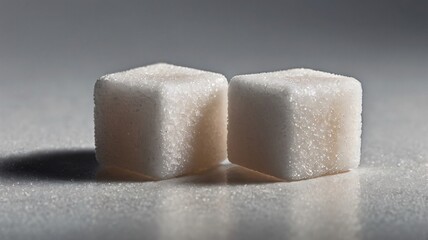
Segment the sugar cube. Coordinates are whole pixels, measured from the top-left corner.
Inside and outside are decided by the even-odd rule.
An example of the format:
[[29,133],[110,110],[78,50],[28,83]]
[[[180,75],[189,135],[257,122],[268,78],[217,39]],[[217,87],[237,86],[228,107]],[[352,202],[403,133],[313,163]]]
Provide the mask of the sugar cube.
[[102,77],[96,82],[94,90],[94,103],[96,157],[103,169],[121,169],[133,172],[154,180],[165,179],[201,171],[212,167],[226,159],[227,115],[227,98],[228,84],[226,78],[220,74],[161,63],[110,74]]
[[284,71],[236,76],[232,78],[229,88],[228,155],[230,162],[286,180],[299,180],[346,171],[359,165],[361,141],[362,111],[362,90],[360,82],[353,78],[307,69],[293,69]]

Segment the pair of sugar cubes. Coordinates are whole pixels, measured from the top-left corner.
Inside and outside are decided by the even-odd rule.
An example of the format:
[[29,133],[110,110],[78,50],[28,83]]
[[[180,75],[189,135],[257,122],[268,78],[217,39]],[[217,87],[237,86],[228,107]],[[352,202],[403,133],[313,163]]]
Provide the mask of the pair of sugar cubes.
[[346,171],[359,165],[360,157],[361,135],[362,90],[360,82],[353,78],[307,69],[294,69],[283,71],[235,76],[231,80],[229,85],[224,75],[161,63],[103,76],[96,82],[94,91],[95,107],[95,130],[96,156],[103,169],[113,171],[123,171],[140,175],[153,180],[165,179],[199,172],[214,167],[227,158],[231,162],[253,170],[287,180],[299,180]]

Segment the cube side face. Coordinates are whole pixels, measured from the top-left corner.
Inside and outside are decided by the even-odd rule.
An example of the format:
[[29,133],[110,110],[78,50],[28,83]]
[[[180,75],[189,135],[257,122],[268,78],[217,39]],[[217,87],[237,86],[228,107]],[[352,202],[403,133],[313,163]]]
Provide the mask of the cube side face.
[[147,89],[127,86],[119,83],[103,80],[97,80],[94,90],[94,97],[95,107],[94,111],[95,127],[95,135],[96,155],[97,159],[103,167],[113,167],[125,169],[145,175],[150,176],[155,169],[159,153],[159,136],[157,132],[159,128],[158,115],[158,105],[159,93],[154,89]]
[[361,127],[362,93],[361,84],[355,79],[339,76],[322,81],[313,83],[307,82],[301,84],[294,82],[289,83],[275,80],[274,84],[266,83],[267,78],[262,78],[259,83],[256,75],[249,78],[239,76],[232,79],[229,89],[229,111],[228,148],[229,160],[233,163],[289,181],[306,179],[346,171],[359,165],[361,142]]
[[158,166],[155,177],[160,178],[169,178],[201,171],[212,167],[216,165],[227,158],[227,138],[227,93],[228,85],[227,80],[223,77],[216,79],[195,81],[189,84],[177,85],[172,85],[168,84],[163,86],[161,92],[161,98],[160,119],[163,119],[160,123],[160,158],[163,162]]
[[290,110],[286,102],[287,93],[279,91],[275,92],[259,86],[249,84],[241,78],[232,78],[229,88],[229,116],[228,139],[228,157],[231,162],[257,171],[278,177],[286,175],[290,170],[288,163],[290,160],[289,148],[290,150],[291,127]]
[[340,144],[338,146],[338,150],[339,162],[344,165],[338,164],[339,168],[346,169],[356,168],[360,165],[361,151],[362,120],[362,88],[361,83],[356,80],[344,87],[340,102],[338,104],[338,108],[340,112],[343,112],[342,119],[342,126],[338,130],[338,136],[337,140]]
[[361,85],[357,82],[351,82],[345,79],[340,79],[337,85],[324,88],[319,88],[312,92],[299,91],[302,89],[296,89],[289,94],[293,100],[289,102],[292,114],[293,130],[293,137],[290,143],[290,155],[292,159],[289,166],[290,170],[283,178],[289,180],[298,180],[316,177],[328,174],[332,174],[342,172],[358,166],[360,159],[361,137],[361,124],[362,96]]

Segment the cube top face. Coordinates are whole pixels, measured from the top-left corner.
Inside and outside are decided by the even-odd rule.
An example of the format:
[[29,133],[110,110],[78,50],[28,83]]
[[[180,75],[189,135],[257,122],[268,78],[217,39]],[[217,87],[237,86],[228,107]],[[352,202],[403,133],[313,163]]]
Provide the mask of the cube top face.
[[121,72],[109,74],[102,77],[99,79],[117,84],[121,84],[129,86],[151,87],[155,88],[164,87],[171,87],[198,83],[203,84],[224,82],[225,78],[223,75],[215,73],[184,67],[163,63],[159,63],[132,69]]
[[229,89],[229,119],[228,146],[229,160],[234,163],[287,180],[298,180],[345,171],[358,166],[360,155],[360,149],[362,98],[361,84],[356,80],[352,78],[306,69],[294,69],[290,70],[270,73],[243,75],[232,78]]
[[107,75],[99,79],[95,85],[94,93],[95,107],[95,139],[97,158],[103,167],[113,167],[133,171],[153,179],[164,179],[190,173],[211,167],[226,159],[227,101],[227,94],[228,84],[226,78],[220,74],[166,64],[156,64],[148,66]]
[[261,87],[266,91],[270,91],[271,94],[278,94],[284,97],[284,93],[288,95],[309,95],[322,92],[328,92],[328,93],[341,91],[346,89],[361,88],[361,85],[359,81],[353,78],[330,73],[310,69],[300,68],[273,72],[253,74],[241,75],[233,77],[233,81],[237,82],[241,82],[249,86],[257,87],[257,86]]

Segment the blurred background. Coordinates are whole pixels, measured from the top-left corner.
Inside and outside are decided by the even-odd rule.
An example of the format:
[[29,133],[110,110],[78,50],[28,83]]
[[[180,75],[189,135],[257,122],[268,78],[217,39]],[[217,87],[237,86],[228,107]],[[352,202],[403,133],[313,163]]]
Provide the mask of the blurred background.
[[[9,1],[1,0],[0,6],[0,106],[2,139],[7,148],[19,147],[24,140],[19,132],[26,132],[51,138],[44,147],[61,144],[79,146],[82,140],[92,147],[92,91],[95,80],[104,74],[157,62],[165,62],[219,72],[230,78],[237,74],[286,69],[296,67],[307,67],[352,76],[363,82],[365,92],[366,112],[373,110],[371,117],[376,115],[376,107],[384,98],[371,102],[371,98],[378,94],[395,97],[387,101],[396,101],[394,115],[399,115],[401,105],[405,104],[407,98],[401,98],[405,93],[413,96],[422,90],[425,95],[428,78],[428,1],[422,1],[270,1],[72,1]],[[420,99],[411,104],[411,108],[424,107],[427,98]],[[34,147],[39,147],[45,140],[41,139]],[[34,144],[32,140],[21,145]]]
[[[155,238],[197,239],[283,237],[341,239],[345,236],[352,238],[427,238],[428,206],[428,30],[428,1],[416,0],[345,1],[341,0],[310,1],[306,0],[282,1],[223,0],[211,1],[172,1],[18,0],[0,0],[0,163],[25,160],[24,171],[0,167],[0,238],[7,239],[15,237],[39,239],[56,238],[61,235],[63,239],[102,237],[106,239],[124,236],[141,238],[141,232]],[[147,185],[113,185],[94,183],[88,175],[80,180],[89,182],[81,185],[72,184],[73,172],[58,172],[56,164],[76,157],[84,167],[94,167],[93,112],[93,86],[98,76],[156,62],[165,62],[223,73],[229,78],[238,74],[306,67],[355,77],[363,83],[363,142],[361,166],[354,174],[325,178],[286,185],[256,186],[254,191],[244,187],[191,188],[178,188],[173,184]],[[337,201],[337,196],[351,196],[335,205],[338,209],[322,211],[327,202]],[[47,159],[47,171],[33,161]],[[200,199],[211,199],[215,204],[206,206]],[[330,186],[344,185],[342,191],[331,190]],[[71,164],[67,167],[80,174],[82,170]],[[87,149],[70,156],[63,152]],[[312,199],[306,204],[294,199]],[[175,204],[185,211],[176,213]],[[153,196],[166,200],[161,204]],[[91,230],[81,231],[85,226],[91,226]],[[221,215],[210,215],[219,209]],[[183,206],[192,206],[188,213]],[[199,219],[196,224],[189,219]]]

